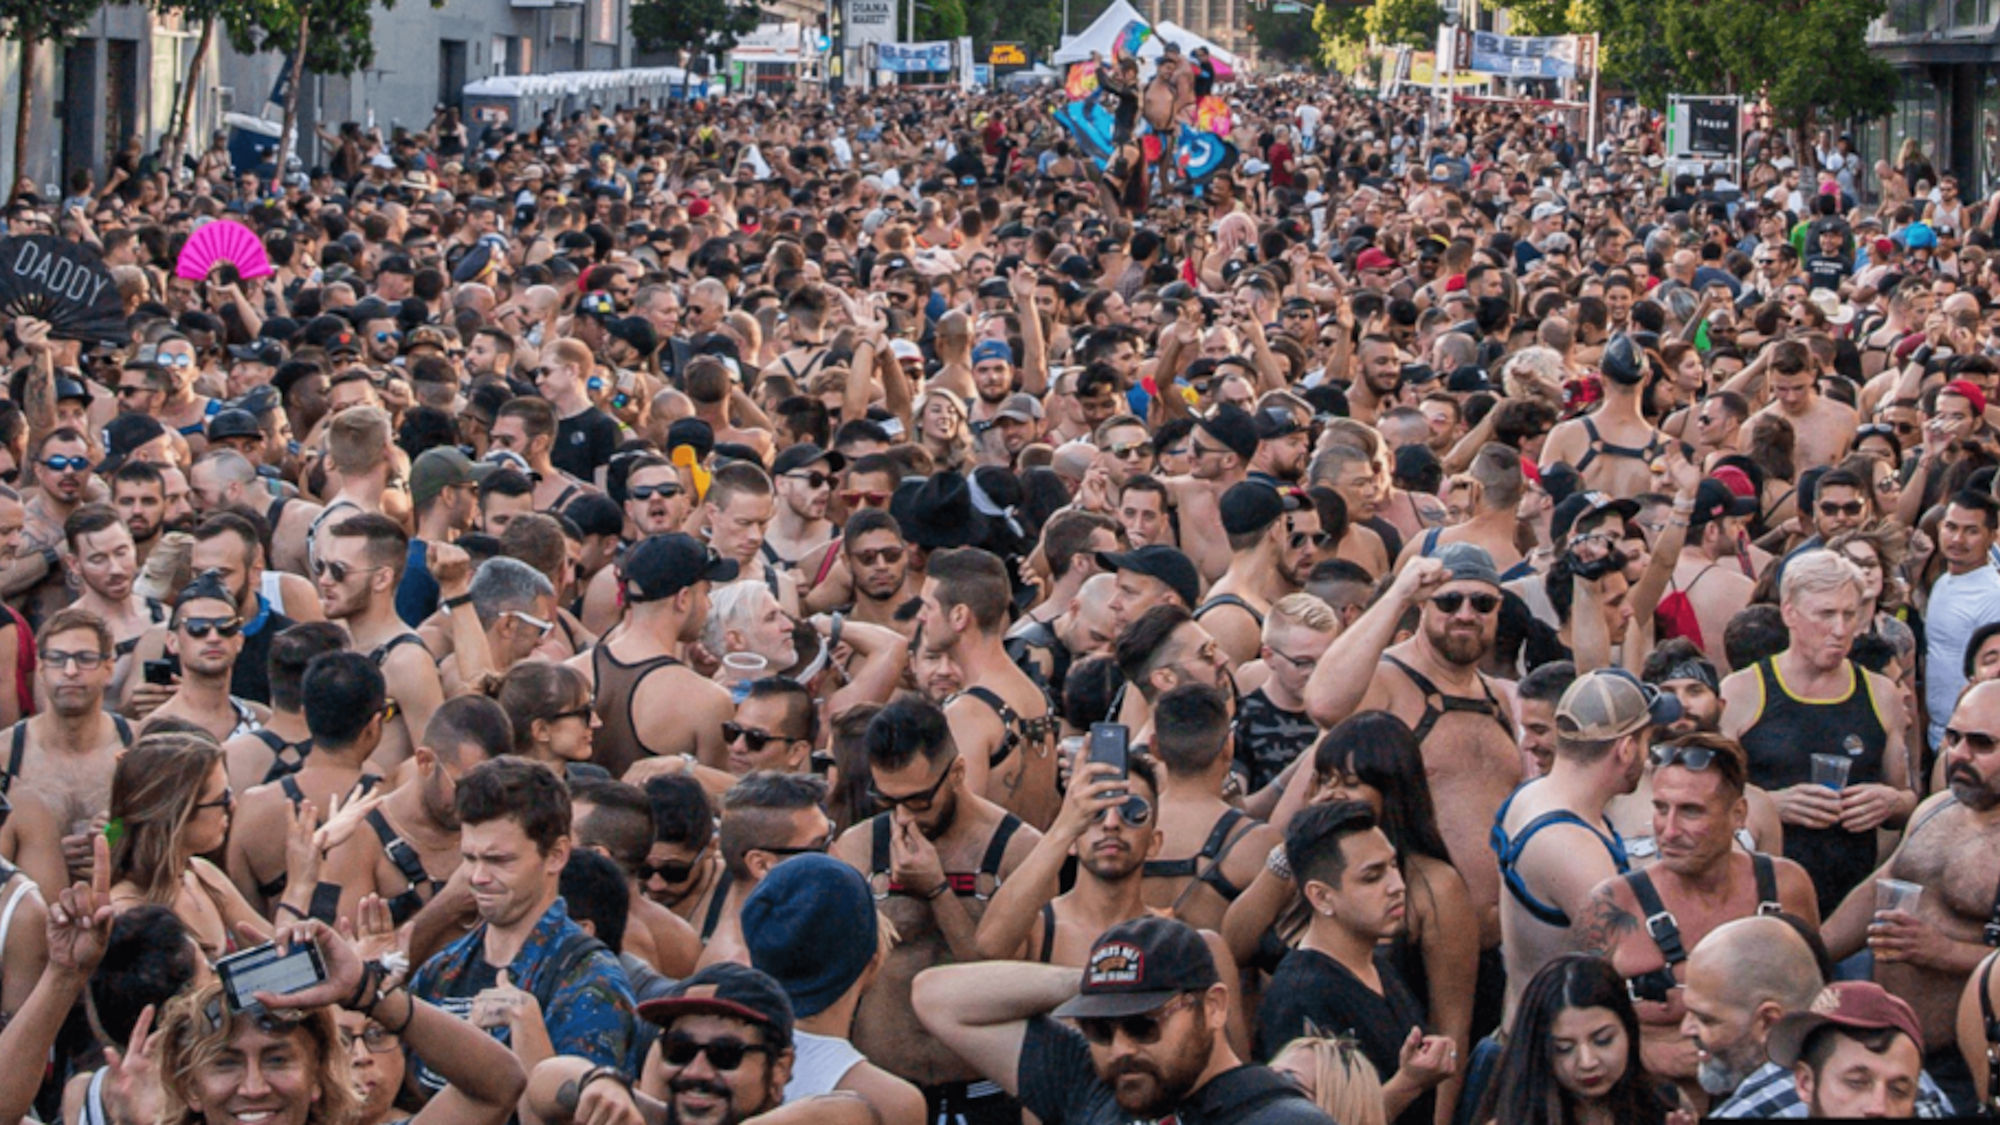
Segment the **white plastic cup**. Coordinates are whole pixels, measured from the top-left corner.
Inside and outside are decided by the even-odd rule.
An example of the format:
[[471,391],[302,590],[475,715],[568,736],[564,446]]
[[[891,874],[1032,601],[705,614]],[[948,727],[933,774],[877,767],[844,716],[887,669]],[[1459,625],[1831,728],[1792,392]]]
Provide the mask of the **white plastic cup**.
[[1837,791],[1845,789],[1853,760],[1844,755],[1818,753],[1811,756],[1812,769],[1811,774],[1812,783]]
[[1895,879],[1883,878],[1875,880],[1876,900],[1875,911],[1878,915],[1893,911],[1915,914],[1923,893],[1922,885]]

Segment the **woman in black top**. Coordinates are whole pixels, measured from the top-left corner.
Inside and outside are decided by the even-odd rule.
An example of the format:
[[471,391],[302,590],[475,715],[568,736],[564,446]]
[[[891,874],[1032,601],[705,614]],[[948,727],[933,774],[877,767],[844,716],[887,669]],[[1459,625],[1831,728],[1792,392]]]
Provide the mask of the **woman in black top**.
[[1525,989],[1493,1082],[1475,1120],[1502,1125],[1662,1125],[1667,1111],[1646,1080],[1640,1060],[1640,1033],[1635,1009],[1618,974],[1608,962],[1587,955],[1569,953],[1546,964]]

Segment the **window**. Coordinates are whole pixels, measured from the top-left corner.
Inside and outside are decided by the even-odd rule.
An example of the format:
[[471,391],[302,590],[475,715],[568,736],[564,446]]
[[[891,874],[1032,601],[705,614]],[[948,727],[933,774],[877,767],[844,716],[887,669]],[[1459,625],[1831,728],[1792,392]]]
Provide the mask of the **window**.
[[618,41],[617,13],[618,9],[618,0],[590,0],[590,11],[589,20],[591,41],[595,43],[615,45]]

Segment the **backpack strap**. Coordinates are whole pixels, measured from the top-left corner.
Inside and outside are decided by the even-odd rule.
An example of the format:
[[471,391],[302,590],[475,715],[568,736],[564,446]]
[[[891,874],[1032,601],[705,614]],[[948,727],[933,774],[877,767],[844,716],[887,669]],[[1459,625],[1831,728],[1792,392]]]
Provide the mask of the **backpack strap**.
[[25,761],[27,719],[23,718],[15,723],[12,728],[11,746],[4,774],[0,774],[0,795],[5,795],[11,792],[11,784],[21,773]]
[[388,656],[397,648],[410,643],[422,644],[422,638],[415,632],[405,632],[392,638],[370,651],[367,659],[379,669],[383,667]]
[[1052,902],[1045,902],[1039,910],[1043,925],[1043,940],[1036,960],[1044,964],[1052,963],[1053,944],[1056,936],[1056,919]]
[[556,991],[581,963],[600,951],[610,953],[609,947],[578,927],[564,937],[549,956],[541,962],[532,993],[544,1011],[549,1010]]
[[134,729],[125,717],[114,712],[111,716],[117,735],[123,747],[129,750],[134,740]]
[[712,936],[719,923],[732,881],[730,874],[725,868],[711,894],[709,908],[705,913],[700,933],[700,939],[705,944]]
[[1783,912],[1774,863],[1770,856],[1762,853],[1752,853],[1751,858],[1758,902],[1757,911],[1759,915],[1776,915]]

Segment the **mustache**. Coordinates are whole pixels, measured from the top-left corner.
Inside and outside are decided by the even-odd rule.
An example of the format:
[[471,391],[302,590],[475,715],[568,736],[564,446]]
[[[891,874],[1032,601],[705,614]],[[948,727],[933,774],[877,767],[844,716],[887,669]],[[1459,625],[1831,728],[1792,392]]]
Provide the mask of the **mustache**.
[[1103,1075],[1103,1081],[1109,1084],[1115,1084],[1118,1079],[1128,1074],[1138,1074],[1150,1077],[1157,1081],[1162,1079],[1162,1074],[1152,1063],[1142,1058],[1126,1057],[1114,1061]]
[[677,1076],[668,1083],[670,1091],[674,1093],[691,1093],[704,1094],[725,1100],[732,1097],[732,1090],[724,1082]]
[[1962,763],[1953,767],[1948,771],[1946,779],[1948,783],[1962,778],[1976,785],[1983,785],[1985,780],[1973,767],[1968,764]]

